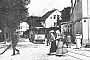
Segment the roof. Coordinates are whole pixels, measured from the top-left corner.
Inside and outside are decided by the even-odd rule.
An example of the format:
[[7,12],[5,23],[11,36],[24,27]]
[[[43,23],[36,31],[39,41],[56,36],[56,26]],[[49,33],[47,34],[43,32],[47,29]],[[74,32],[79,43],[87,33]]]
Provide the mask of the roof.
[[49,11],[44,15],[42,16],[40,20],[43,21],[47,19],[53,12],[57,10],[58,9],[53,9],[55,10]]
[[34,27],[43,27],[43,26],[40,22],[36,21],[34,23]]
[[31,21],[32,19],[37,20],[38,20],[42,17],[36,16],[31,16],[29,17],[28,17],[27,21]]
[[34,27],[43,27],[40,21],[39,21],[41,17],[35,16],[31,16],[29,17],[28,18],[27,22],[30,26],[33,22]]

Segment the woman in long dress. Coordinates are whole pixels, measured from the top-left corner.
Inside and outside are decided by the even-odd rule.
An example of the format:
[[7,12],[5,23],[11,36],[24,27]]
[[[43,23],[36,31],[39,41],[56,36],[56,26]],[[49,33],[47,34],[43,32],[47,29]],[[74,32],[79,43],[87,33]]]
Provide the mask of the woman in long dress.
[[57,43],[57,45],[56,56],[61,56],[66,53],[68,52],[66,48],[64,47],[63,46],[63,38],[60,38]]
[[76,46],[78,49],[82,47],[81,45],[81,41],[82,37],[80,34],[76,34]]

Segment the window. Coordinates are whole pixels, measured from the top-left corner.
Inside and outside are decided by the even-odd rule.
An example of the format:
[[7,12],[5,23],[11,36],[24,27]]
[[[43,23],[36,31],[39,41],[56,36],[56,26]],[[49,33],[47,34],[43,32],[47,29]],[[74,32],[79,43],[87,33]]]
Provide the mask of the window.
[[57,25],[57,22],[54,22],[54,27],[58,26]]
[[52,17],[49,18],[52,19]]
[[83,21],[86,22],[86,20]]
[[56,19],[56,15],[54,15],[54,19]]

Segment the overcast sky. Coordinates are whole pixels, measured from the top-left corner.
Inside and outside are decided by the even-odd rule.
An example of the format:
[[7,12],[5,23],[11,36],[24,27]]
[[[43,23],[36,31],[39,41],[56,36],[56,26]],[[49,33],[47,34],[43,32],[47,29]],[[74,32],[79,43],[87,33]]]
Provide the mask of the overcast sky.
[[41,16],[47,12],[48,11],[53,10],[51,9],[55,8],[61,11],[64,7],[72,6],[71,5],[71,0],[31,0],[30,4],[28,5],[29,9],[29,15]]

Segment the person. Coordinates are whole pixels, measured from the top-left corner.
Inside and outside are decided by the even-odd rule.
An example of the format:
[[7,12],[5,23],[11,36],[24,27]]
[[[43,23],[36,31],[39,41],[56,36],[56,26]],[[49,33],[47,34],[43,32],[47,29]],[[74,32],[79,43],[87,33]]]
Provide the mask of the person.
[[50,49],[49,54],[48,54],[46,55],[50,55],[50,54],[56,52],[57,48],[55,38],[54,33],[51,33],[51,39],[50,37],[51,41],[51,45]]
[[67,40],[66,46],[67,44],[67,48],[72,46],[70,45],[71,43],[71,36],[69,35],[68,34],[67,38],[66,42]]
[[67,36],[65,35],[63,35],[63,44],[67,46]]
[[19,32],[15,32],[13,36],[12,34],[12,46],[13,52],[12,56],[15,55],[15,51],[17,51],[17,54],[20,54],[18,49],[16,49],[16,46],[19,40]]
[[62,36],[58,41],[57,45],[56,56],[61,56],[66,53],[68,52],[66,48],[63,47],[63,41],[64,43]]
[[78,48],[78,49],[82,47],[81,44],[82,35],[78,33],[76,35],[76,40],[75,38],[76,44],[76,48]]
[[47,34],[47,37],[46,46],[49,46],[50,44],[50,34],[51,33]]
[[61,34],[59,30],[56,30],[56,43],[57,43],[60,37],[60,33]]

